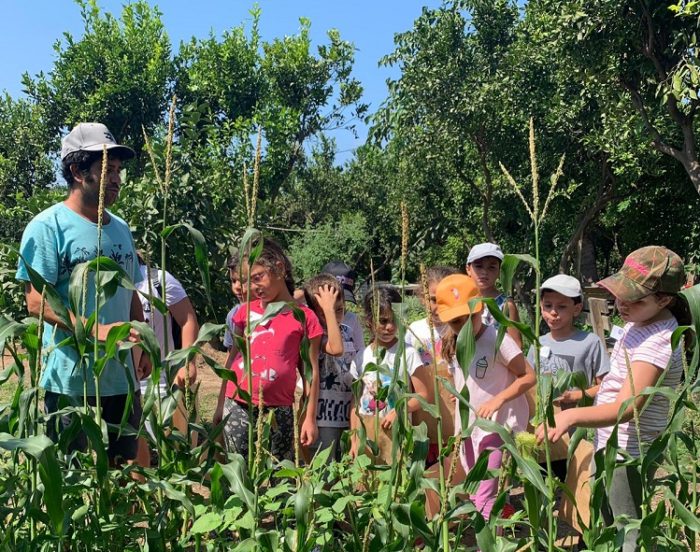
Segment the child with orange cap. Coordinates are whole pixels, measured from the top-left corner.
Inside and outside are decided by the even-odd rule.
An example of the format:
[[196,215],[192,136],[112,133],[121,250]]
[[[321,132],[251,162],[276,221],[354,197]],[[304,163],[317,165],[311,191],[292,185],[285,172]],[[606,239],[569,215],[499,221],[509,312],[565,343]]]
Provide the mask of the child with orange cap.
[[[480,297],[479,289],[471,277],[456,273],[441,280],[436,289],[437,313],[441,321],[449,325],[449,331],[443,339],[442,355],[449,363],[456,389],[461,390],[466,386],[469,391],[470,402],[473,408],[468,420],[462,420],[459,408],[455,409],[455,434],[461,433],[462,428],[473,423],[477,417],[492,420],[512,431],[523,431],[527,425],[529,412],[525,392],[535,385],[535,374],[519,347],[509,335],[505,335],[501,344],[497,347],[497,331],[494,326],[482,323],[483,304],[472,300]],[[463,441],[459,452],[458,479],[463,477],[471,469],[482,452],[491,449],[488,464],[490,470],[499,469],[502,461],[501,440],[498,434],[474,427],[470,436]],[[498,492],[498,478],[481,481],[477,491],[471,498],[479,512],[488,520]],[[475,353],[469,366],[460,366],[456,358],[456,344],[459,333],[470,319],[476,342]]]
[[[548,440],[555,442],[572,427],[595,427],[595,451],[605,450],[614,430],[617,426],[616,449],[625,451],[626,455],[638,457],[667,427],[670,404],[666,394],[642,394],[642,390],[654,387],[663,378],[659,387],[673,389],[679,384],[683,375],[682,349],[672,347],[672,336],[679,324],[690,324],[690,316],[685,299],[679,293],[685,281],[683,260],[675,253],[661,246],[649,246],[636,250],[627,256],[620,271],[598,283],[615,296],[617,308],[625,323],[623,335],[616,343],[610,359],[610,370],[601,382],[594,406],[564,410],[555,415],[555,425],[548,427]],[[642,482],[638,466],[624,462],[614,469],[602,514],[608,526],[620,519],[641,520]],[[635,551],[639,529],[630,528],[625,533],[623,552]],[[544,440],[544,426],[540,426],[536,432],[539,441]],[[647,477],[653,477],[655,465],[648,468]],[[618,453],[618,461],[624,460],[624,456]],[[636,409],[638,421],[633,420]],[[624,413],[619,414],[624,404]]]

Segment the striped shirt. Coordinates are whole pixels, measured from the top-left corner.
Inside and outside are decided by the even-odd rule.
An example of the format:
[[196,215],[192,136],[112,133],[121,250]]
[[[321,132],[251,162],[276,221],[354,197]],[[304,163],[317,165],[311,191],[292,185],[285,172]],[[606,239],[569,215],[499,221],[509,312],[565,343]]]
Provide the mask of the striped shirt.
[[[679,325],[674,317],[639,327],[631,323],[625,324],[623,337],[617,342],[612,353],[610,363],[610,371],[603,379],[596,398],[596,405],[614,403],[628,376],[627,358],[630,364],[634,362],[648,362],[665,373],[661,375],[662,386],[674,388],[680,383],[683,372],[681,347],[671,350],[671,337],[673,332]],[[649,396],[639,416],[639,433],[643,444],[647,446],[665,429],[668,422],[669,408],[669,400],[660,394]],[[631,456],[639,457],[640,449],[634,418],[628,422],[619,424],[618,435],[618,448],[626,450]],[[595,442],[596,451],[605,448],[614,426],[597,428]],[[635,389],[636,393],[640,393],[643,389]]]

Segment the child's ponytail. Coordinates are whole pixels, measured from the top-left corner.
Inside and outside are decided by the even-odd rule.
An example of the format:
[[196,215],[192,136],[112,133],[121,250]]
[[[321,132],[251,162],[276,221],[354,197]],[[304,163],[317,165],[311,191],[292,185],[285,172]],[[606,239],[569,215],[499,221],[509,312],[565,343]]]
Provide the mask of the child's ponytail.
[[447,325],[446,330],[441,342],[441,356],[449,365],[455,357],[456,353],[456,348],[457,336],[451,328]]

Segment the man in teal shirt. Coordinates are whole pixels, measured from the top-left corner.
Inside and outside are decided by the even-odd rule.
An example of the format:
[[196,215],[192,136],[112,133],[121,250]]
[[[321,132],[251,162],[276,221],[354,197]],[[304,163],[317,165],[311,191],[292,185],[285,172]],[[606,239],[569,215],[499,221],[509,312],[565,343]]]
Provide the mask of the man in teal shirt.
[[[99,123],[80,123],[63,139],[61,155],[62,173],[68,185],[68,197],[35,216],[23,232],[20,251],[25,261],[57,290],[65,305],[69,309],[69,280],[76,265],[98,257],[97,231],[99,192],[102,168],[103,147],[107,147],[108,159],[105,183],[104,206],[108,207],[116,201],[120,187],[122,162],[135,156],[133,149],[117,144],[107,127]],[[95,406],[95,388],[91,362],[81,365],[76,351],[70,347],[57,347],[70,333],[47,304],[44,308],[43,350],[46,357],[40,384],[45,390],[45,410],[48,415],[58,411],[65,403],[82,404],[85,386],[89,403]],[[139,389],[137,380],[151,372],[145,355],[135,371],[130,354],[125,365],[113,359],[108,362],[100,378],[100,401],[104,420],[109,424],[119,425],[126,406],[129,389]],[[109,257],[120,265],[136,284],[142,279],[132,235],[126,222],[105,209],[103,216],[101,255]],[[114,296],[100,306],[98,340],[104,340],[112,327],[133,320],[143,320],[141,303],[135,292],[119,287]],[[130,460],[136,457],[137,438],[110,431],[108,455],[113,462],[118,458]],[[41,293],[31,285],[25,264],[20,260],[16,277],[25,282],[25,295],[29,313],[39,317]],[[94,311],[94,277],[90,272],[84,312],[69,314],[74,319],[79,315],[87,319]],[[70,416],[54,417],[47,425],[47,433],[56,442],[58,435],[70,422]],[[137,427],[140,420],[140,397],[136,394],[128,418],[131,427]],[[85,436],[81,434],[73,444],[73,448],[86,448]],[[133,332],[130,338],[135,340],[139,337]]]

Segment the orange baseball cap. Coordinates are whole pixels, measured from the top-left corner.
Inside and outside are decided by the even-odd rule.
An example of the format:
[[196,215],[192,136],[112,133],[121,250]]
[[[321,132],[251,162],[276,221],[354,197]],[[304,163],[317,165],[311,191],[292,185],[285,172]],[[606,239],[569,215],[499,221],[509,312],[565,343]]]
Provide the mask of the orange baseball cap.
[[470,301],[481,296],[475,282],[471,277],[461,274],[453,274],[442,279],[437,286],[436,291],[437,314],[442,322],[449,322],[450,320],[475,313],[481,312],[483,308],[483,303],[477,302],[470,307]]

